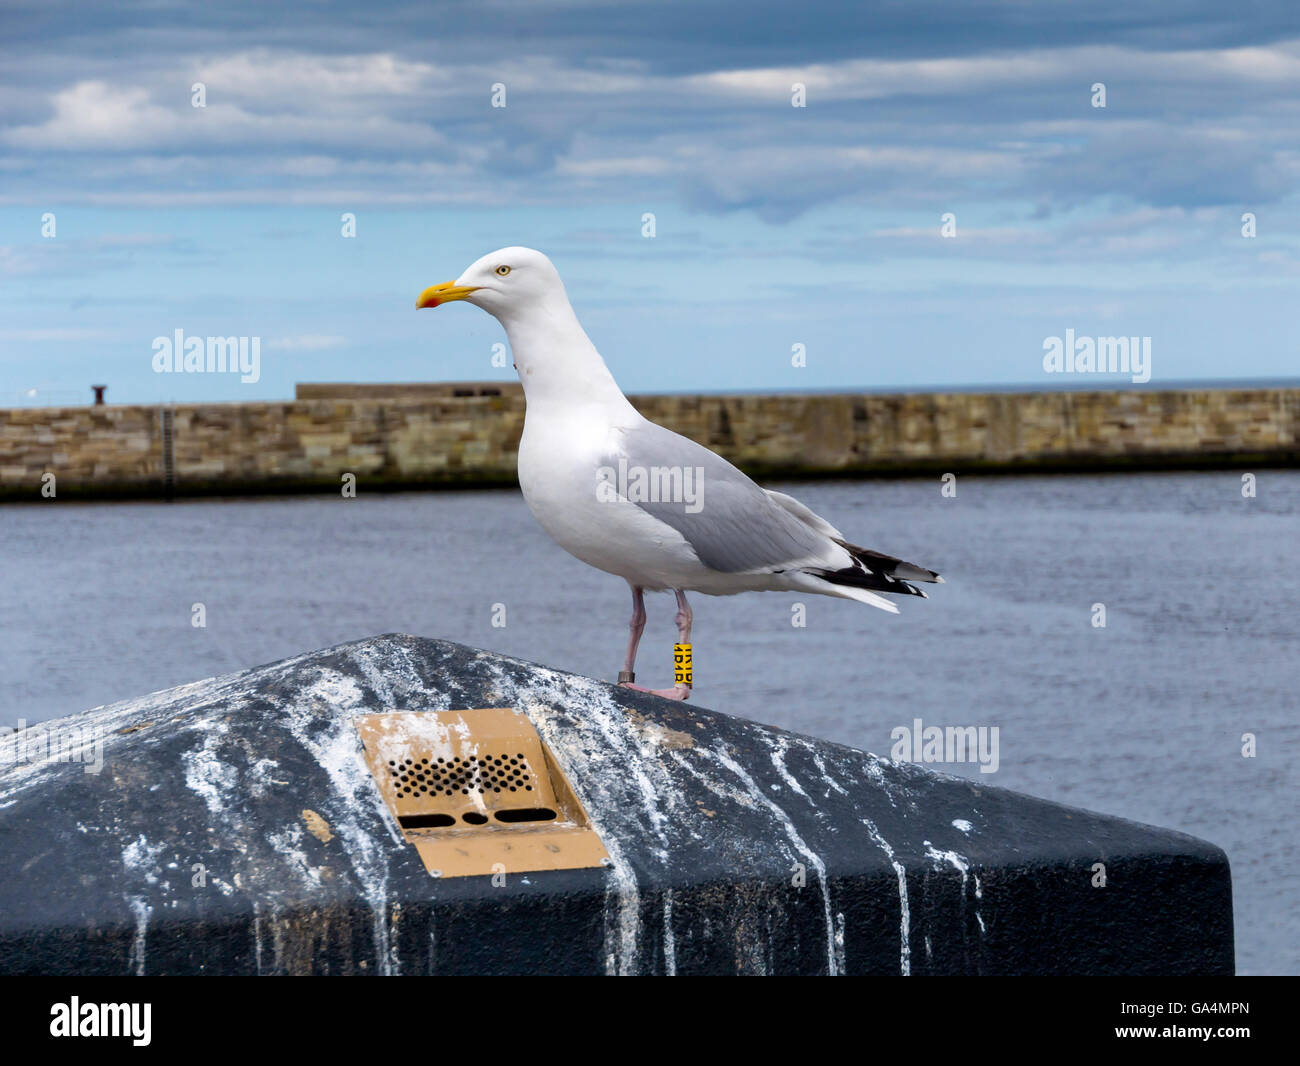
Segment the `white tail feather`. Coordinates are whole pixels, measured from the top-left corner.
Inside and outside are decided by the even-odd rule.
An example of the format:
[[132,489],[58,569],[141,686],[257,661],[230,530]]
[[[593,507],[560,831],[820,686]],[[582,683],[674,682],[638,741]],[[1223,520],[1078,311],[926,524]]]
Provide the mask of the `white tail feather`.
[[898,614],[900,610],[893,602],[869,590],[854,586],[840,585],[823,579],[812,574],[798,573],[790,575],[797,586],[814,593],[852,599],[878,608],[889,613]]

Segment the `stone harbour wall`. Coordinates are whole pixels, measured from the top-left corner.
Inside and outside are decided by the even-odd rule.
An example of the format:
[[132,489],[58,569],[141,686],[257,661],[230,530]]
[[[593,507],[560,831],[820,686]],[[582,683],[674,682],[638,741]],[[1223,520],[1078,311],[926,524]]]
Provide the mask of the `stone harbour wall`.
[[[358,490],[512,484],[524,417],[524,400],[519,385],[456,383],[420,385],[302,385],[296,401],[159,406],[135,405],[0,409],[0,499],[39,499],[52,473],[58,496],[95,497],[277,492],[337,489],[346,473],[357,476]],[[647,417],[707,445],[755,476],[782,477],[913,475],[947,472],[1008,472],[1300,465],[1300,387],[1065,392],[857,394],[654,395],[630,397]]]

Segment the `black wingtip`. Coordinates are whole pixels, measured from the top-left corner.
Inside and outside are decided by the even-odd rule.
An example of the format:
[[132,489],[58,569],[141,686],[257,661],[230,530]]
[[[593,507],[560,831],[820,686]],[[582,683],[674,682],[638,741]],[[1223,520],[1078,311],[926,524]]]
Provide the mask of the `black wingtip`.
[[917,581],[929,583],[944,583],[942,577],[936,572],[891,556],[842,541],[836,541],[848,551],[855,561],[870,571],[903,581]]
[[928,598],[922,590],[905,581],[874,570],[862,563],[837,570],[810,570],[809,572],[833,584],[859,588],[898,595],[911,595]]

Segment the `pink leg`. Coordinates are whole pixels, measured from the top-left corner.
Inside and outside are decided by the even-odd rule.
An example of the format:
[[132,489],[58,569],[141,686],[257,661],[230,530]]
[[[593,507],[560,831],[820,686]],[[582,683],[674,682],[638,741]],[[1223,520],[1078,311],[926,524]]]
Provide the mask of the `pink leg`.
[[[634,668],[637,647],[645,624],[645,615],[642,589],[633,587],[634,611],[631,626],[631,635],[624,671],[620,673],[619,682],[620,686],[651,693],[668,699],[687,700],[691,693],[691,685],[684,683],[675,684],[673,688],[656,690],[634,684]],[[674,590],[677,602],[678,610],[675,620],[679,633],[679,643],[690,644],[693,613],[682,590]]]
[[642,587],[632,586],[633,612],[629,625],[630,633],[624,666],[619,676],[619,684],[633,682],[638,647],[646,621],[643,592]]

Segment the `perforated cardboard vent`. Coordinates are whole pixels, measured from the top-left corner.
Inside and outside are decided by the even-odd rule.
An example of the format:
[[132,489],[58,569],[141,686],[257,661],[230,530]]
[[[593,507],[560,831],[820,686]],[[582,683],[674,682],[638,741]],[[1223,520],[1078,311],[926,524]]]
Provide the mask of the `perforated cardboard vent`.
[[608,864],[608,854],[559,767],[526,716],[509,707],[439,712],[393,712],[359,717],[355,721],[372,775],[404,834],[433,876],[458,876],[591,867]]

